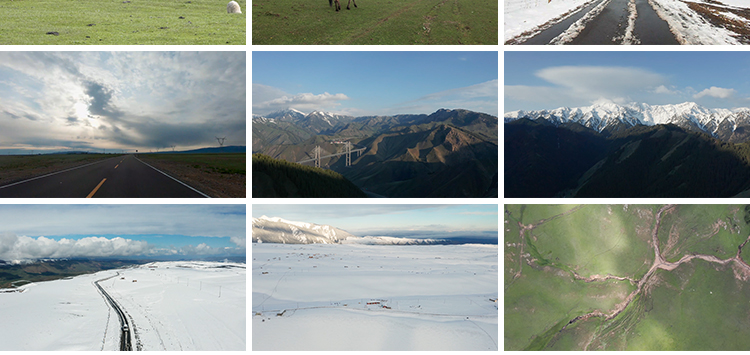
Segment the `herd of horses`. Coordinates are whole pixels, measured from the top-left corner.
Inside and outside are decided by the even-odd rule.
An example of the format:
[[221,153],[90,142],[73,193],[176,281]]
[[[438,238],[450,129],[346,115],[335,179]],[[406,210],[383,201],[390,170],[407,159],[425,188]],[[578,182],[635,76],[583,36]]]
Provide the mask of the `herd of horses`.
[[[341,4],[340,6],[339,0],[329,0],[329,6],[331,6],[332,8],[334,1],[335,3],[335,10],[338,11],[341,9]],[[356,2],[353,0],[349,0],[349,1],[346,8],[348,10],[350,9],[349,4],[352,3],[353,3],[355,7],[357,7]]]

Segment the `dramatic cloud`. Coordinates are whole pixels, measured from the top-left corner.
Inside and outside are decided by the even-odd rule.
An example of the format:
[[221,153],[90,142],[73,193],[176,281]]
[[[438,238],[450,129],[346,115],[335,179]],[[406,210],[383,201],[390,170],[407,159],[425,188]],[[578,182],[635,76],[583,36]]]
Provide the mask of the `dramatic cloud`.
[[246,207],[241,205],[0,205],[0,260],[21,260],[47,258],[128,256],[145,255],[149,256],[168,255],[209,255],[226,254],[241,255],[245,253],[246,243]]
[[117,237],[110,239],[99,237],[88,237],[75,240],[65,239],[55,240],[43,237],[34,238],[7,233],[1,233],[0,238],[0,260],[27,260],[51,258],[124,256],[143,255],[149,252],[149,243]]
[[131,235],[180,235],[187,236],[244,238],[246,233],[245,205],[129,205],[0,205],[0,232],[11,232],[19,235],[38,236],[92,235],[115,234],[122,236]]
[[661,75],[644,69],[627,67],[585,66],[562,66],[547,68],[537,71],[536,76],[555,86],[539,86],[505,85],[505,97],[521,101],[550,103],[550,105],[569,106],[587,105],[602,99],[617,103],[625,103],[631,101],[634,94],[665,89],[666,78]]
[[708,96],[709,97],[719,98],[724,99],[732,97],[737,91],[733,89],[721,88],[713,86],[704,90],[692,96],[697,99]]
[[253,84],[253,114],[265,114],[280,110],[291,108],[303,111],[309,112],[313,110],[333,110],[340,105],[340,101],[349,100],[348,96],[342,93],[332,94],[325,92],[321,94],[303,93],[295,95],[289,95],[278,89],[269,86],[258,84]]
[[87,148],[126,149],[146,149],[177,145],[181,150],[215,145],[214,135],[227,136],[227,144],[244,145],[246,137],[246,64],[244,52],[1,52],[0,60],[0,150],[22,150],[30,147],[39,150],[58,150]]
[[498,112],[498,101],[499,93],[498,80],[493,80],[469,86],[443,91],[423,96],[417,99],[400,104],[388,109],[384,114],[415,113],[430,113],[442,108],[454,109],[459,108],[486,113],[497,116]]

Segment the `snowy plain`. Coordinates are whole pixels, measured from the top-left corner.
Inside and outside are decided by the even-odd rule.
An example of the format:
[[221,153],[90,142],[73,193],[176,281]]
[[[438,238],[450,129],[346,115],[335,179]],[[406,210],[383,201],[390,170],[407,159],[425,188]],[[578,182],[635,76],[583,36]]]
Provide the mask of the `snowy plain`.
[[111,309],[94,285],[95,281],[111,277],[100,284],[119,304],[130,320],[133,331],[134,350],[246,350],[246,264],[209,262],[157,262],[130,268],[107,270],[66,279],[27,284],[15,290],[20,292],[0,292],[0,350],[96,350],[115,351],[119,349],[119,322],[116,312]]
[[498,328],[498,253],[497,245],[363,245],[287,244],[253,243],[252,350],[497,350]]

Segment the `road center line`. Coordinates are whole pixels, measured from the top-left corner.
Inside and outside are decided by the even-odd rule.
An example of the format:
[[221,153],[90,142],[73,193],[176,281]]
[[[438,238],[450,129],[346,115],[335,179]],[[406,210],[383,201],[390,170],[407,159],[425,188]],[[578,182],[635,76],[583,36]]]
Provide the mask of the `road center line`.
[[98,190],[103,184],[106,180],[106,178],[104,178],[86,198],[91,198]]
[[120,165],[118,164],[114,167],[114,169],[118,169],[116,168]]

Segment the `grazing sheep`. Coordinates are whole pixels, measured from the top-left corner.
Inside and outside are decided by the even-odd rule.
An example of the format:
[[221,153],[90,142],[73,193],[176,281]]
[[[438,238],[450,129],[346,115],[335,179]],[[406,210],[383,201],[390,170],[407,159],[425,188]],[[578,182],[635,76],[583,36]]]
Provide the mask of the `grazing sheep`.
[[230,13],[237,13],[241,14],[242,13],[239,5],[236,1],[230,1],[227,6],[227,12]]

